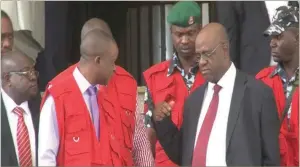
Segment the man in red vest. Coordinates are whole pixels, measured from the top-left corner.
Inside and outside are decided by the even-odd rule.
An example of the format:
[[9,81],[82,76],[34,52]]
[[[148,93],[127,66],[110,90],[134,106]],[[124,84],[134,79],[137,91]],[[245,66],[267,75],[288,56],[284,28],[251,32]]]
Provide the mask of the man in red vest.
[[145,120],[148,136],[151,142],[152,148],[155,155],[155,165],[162,166],[175,166],[176,164],[171,161],[168,157],[158,141],[157,140],[151,117],[154,110],[172,110],[172,121],[179,127],[181,126],[183,113],[183,103],[187,96],[196,88],[204,83],[204,80],[198,71],[198,68],[196,60],[195,47],[195,40],[197,35],[201,28],[201,12],[200,8],[196,2],[188,1],[190,2],[183,1],[176,3],[169,13],[167,20],[171,25],[171,31],[174,47],[176,51],[173,55],[172,59],[162,62],[151,67],[143,73],[147,86],[147,98],[145,110],[147,111]]
[[281,157],[281,166],[299,166],[299,90],[298,90],[299,74],[299,11],[297,7],[290,7],[282,6],[277,9],[277,12],[271,25],[264,33],[267,36],[271,36],[272,38],[270,44],[274,61],[279,65],[266,68],[261,71],[257,74],[256,78],[261,80],[273,89],[274,95],[276,99],[279,117],[281,120],[281,126],[279,138]]
[[[124,126],[123,127],[125,131],[126,127],[126,118],[131,115],[124,114],[124,110],[129,110],[127,109],[133,110],[127,106],[132,106],[132,103],[136,104],[138,100],[136,99],[132,100],[132,98],[128,98],[128,95],[135,96],[137,94],[132,94],[133,91],[130,92],[130,90],[137,90],[137,84],[135,80],[132,75],[127,72],[126,70],[121,67],[116,65],[116,68],[113,75],[108,84],[107,87],[109,89],[109,93],[115,92],[117,97],[119,101],[113,103],[120,103],[121,107],[120,115],[122,113],[122,118]],[[143,124],[144,120],[140,113],[142,110],[137,105],[136,110],[135,116],[136,114],[135,129],[133,139],[133,150],[132,154],[134,161],[134,166],[154,166],[154,161],[152,153],[151,155],[150,145],[149,141],[146,135],[146,130]],[[85,23],[82,29],[81,34],[82,40],[86,33],[94,29],[100,29],[107,33],[111,36],[113,36],[110,28],[106,22],[98,18],[92,18]],[[128,143],[130,142],[125,142]]]
[[[100,165],[129,166],[134,165],[133,160],[137,161],[134,152],[140,151],[132,146],[138,144],[131,140],[135,129],[135,134],[138,132],[135,128],[136,90],[136,83],[132,82],[133,78],[129,79],[126,71],[119,68],[115,68],[114,62],[117,57],[118,51],[116,44],[111,35],[99,29],[95,29],[86,33],[82,41],[81,48],[82,57],[78,64],[69,68],[52,80],[44,98],[44,105],[42,105],[42,114],[41,118],[45,118],[43,122],[46,126],[40,134],[40,148],[39,165]],[[94,116],[92,108],[97,108],[95,102],[93,105],[89,104],[89,98],[94,97],[93,93],[84,91],[77,88],[82,88],[82,84],[86,86],[93,81],[95,84],[106,85],[114,69],[118,69],[118,74],[112,76],[108,86],[101,86],[98,95],[98,109],[101,116]],[[132,84],[133,86],[126,89],[122,88],[122,86],[110,85],[115,84],[116,78],[123,79],[123,85]],[[56,136],[59,136],[59,141],[47,141],[51,128]],[[57,114],[57,121],[50,117]],[[49,100],[51,104],[51,96],[54,102],[50,108]],[[77,82],[78,76],[81,76],[80,82]],[[127,90],[120,93],[119,90]],[[93,121],[98,118],[100,121]],[[52,112],[54,108],[57,112]],[[117,103],[118,99],[122,102]],[[142,136],[141,134],[135,138]]]

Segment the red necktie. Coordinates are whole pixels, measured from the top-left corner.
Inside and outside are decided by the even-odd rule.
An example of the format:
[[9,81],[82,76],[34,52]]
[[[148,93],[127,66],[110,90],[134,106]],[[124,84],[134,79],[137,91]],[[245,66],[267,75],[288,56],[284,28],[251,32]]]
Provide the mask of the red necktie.
[[199,133],[198,138],[195,149],[194,150],[192,164],[192,166],[196,166],[198,167],[203,166],[201,167],[206,166],[206,157],[207,149],[209,138],[211,132],[218,108],[219,99],[219,95],[218,94],[220,90],[222,87],[218,85],[215,85],[214,88],[214,92],[213,97],[210,103],[208,110],[206,114],[202,125]]
[[32,158],[30,144],[29,135],[27,127],[24,121],[24,117],[23,116],[24,111],[21,107],[17,107],[12,111],[16,113],[18,117],[17,132],[17,141],[19,160],[19,164],[21,167],[25,167],[32,166]]

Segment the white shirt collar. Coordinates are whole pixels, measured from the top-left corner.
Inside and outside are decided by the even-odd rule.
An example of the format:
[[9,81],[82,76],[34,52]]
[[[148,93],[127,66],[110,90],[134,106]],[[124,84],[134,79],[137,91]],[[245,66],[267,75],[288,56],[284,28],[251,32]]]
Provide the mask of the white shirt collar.
[[24,113],[29,115],[31,113],[27,113],[30,111],[26,110],[27,109],[29,108],[28,103],[28,101],[23,102],[19,105],[17,105],[11,97],[1,88],[1,91],[3,100],[5,107],[5,109],[9,112],[11,112],[15,109],[13,108],[20,107],[26,112]]
[[[82,74],[79,70],[77,66],[73,72],[73,76],[79,88],[81,93],[84,94],[86,91],[91,85],[87,80]],[[96,85],[98,89],[100,88],[98,87],[100,86]]]
[[[233,84],[234,86],[234,82],[236,77],[236,70],[235,66],[231,61],[231,64],[229,68],[226,72],[218,82],[217,84],[223,88],[221,89],[225,88],[228,88],[229,87]],[[215,84],[210,82],[208,84],[208,88],[210,89],[214,89],[213,88]]]

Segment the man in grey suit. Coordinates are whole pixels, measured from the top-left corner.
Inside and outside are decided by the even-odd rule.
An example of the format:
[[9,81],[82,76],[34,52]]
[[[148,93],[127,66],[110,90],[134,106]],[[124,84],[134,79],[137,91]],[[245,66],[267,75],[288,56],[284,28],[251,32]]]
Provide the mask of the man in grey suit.
[[185,102],[183,119],[183,123],[179,131],[173,123],[169,116],[172,109],[166,110],[156,111],[153,116],[158,139],[171,160],[181,166],[275,166],[280,165],[279,145],[278,141],[279,127],[279,120],[277,114],[277,110],[272,90],[255,78],[237,70],[233,63],[231,62],[229,54],[229,43],[225,28],[221,24],[215,23],[210,23],[201,30],[196,39],[196,49],[200,70],[203,76],[208,82],[194,91]]

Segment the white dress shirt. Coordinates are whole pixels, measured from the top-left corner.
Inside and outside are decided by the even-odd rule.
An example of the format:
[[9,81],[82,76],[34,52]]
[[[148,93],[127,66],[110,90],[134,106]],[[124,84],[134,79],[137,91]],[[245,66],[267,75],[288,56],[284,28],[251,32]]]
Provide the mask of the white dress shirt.
[[[227,166],[226,161],[226,140],[227,126],[228,118],[232,96],[236,74],[236,68],[232,62],[230,67],[217,84],[222,87],[219,93],[219,100],[218,109],[214,123],[211,132],[209,139],[207,150],[206,159],[206,166]],[[195,140],[195,148],[197,142],[199,133],[206,114],[213,96],[214,91],[213,88],[215,84],[210,82],[209,82],[207,87],[202,106],[201,112],[199,117]]]
[[[269,17],[270,23],[272,23],[273,18],[276,13],[276,9],[281,6],[286,6],[288,5],[288,1],[265,1],[265,3]],[[278,63],[274,62],[274,61],[271,55],[270,54],[271,59],[270,62],[270,66],[276,65]]]
[[[58,125],[56,117],[56,113],[55,104],[53,97],[49,95],[46,100],[42,108],[40,116],[40,127],[44,127],[39,130],[39,137],[38,160],[39,166],[56,166],[56,156],[58,152],[59,144],[59,140]],[[76,67],[73,73],[74,78],[78,86],[80,91],[82,94],[86,105],[88,109],[90,111],[89,99],[89,96],[86,90],[92,85],[86,80],[86,79],[80,72],[77,67]],[[90,114],[91,117],[91,111],[90,113],[89,111]]]
[[[18,162],[19,164],[19,157],[17,141],[17,130],[18,118],[19,118],[17,114],[13,112],[14,108],[19,107],[20,107],[25,111],[23,114],[24,121],[26,125],[28,130],[30,143],[32,160],[33,166],[37,165],[36,164],[36,149],[35,132],[32,120],[32,118],[30,110],[28,106],[28,102],[27,101],[22,103],[19,105],[16,104],[13,99],[11,99],[7,93],[1,88],[1,91],[4,104],[5,105],[1,107],[5,107],[7,114],[9,124],[15,149],[16,154]],[[6,154],[4,153],[3,153],[1,154]]]
[[[56,166],[56,159],[58,151],[59,145],[58,122],[57,124],[55,104],[53,97],[49,95],[46,100],[42,108],[40,118],[40,127],[44,127],[39,130],[39,141],[38,156],[38,160],[39,166]],[[136,114],[137,117],[136,121],[136,125],[134,137],[133,150],[133,157],[135,162],[135,166],[152,166],[154,161],[151,151],[149,141],[147,140],[146,131],[142,121],[139,114],[137,109]],[[90,84],[80,72],[77,67],[76,67],[73,73],[74,78],[84,98],[86,104],[89,110],[90,110],[89,106],[88,97],[85,92],[90,86]]]

